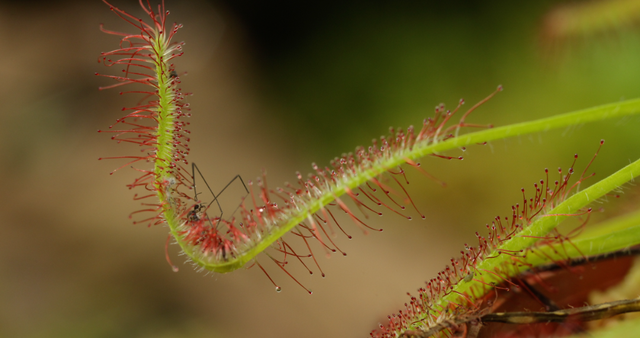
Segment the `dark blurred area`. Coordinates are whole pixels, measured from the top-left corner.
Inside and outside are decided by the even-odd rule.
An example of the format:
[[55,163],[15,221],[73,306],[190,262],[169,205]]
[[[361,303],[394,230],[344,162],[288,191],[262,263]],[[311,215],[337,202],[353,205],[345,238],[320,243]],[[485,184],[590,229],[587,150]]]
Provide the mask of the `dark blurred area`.
[[[274,265],[266,267],[284,290],[279,295],[257,267],[220,276],[193,271],[173,245],[168,251],[181,270],[174,274],[163,256],[167,228],[133,224],[127,215],[142,208],[125,186],[138,174],[127,168],[108,175],[124,161],[97,161],[98,157],[123,156],[139,151],[136,147],[116,143],[95,130],[106,128],[122,115],[121,109],[141,98],[120,96],[119,89],[97,90],[112,82],[93,73],[116,73],[97,62],[100,52],[117,48],[118,38],[100,32],[99,23],[112,30],[134,32],[133,28],[109,11],[109,7],[98,1],[0,3],[0,39],[5,47],[0,55],[0,174],[3,178],[0,212],[0,337],[341,337],[366,336],[407,300],[406,293],[418,288],[448,263],[493,217],[510,213],[510,205],[520,200],[520,188],[541,179],[545,168],[569,167],[575,153],[581,154],[577,167],[583,169],[603,138],[607,142],[592,167],[598,180],[640,157],[639,118],[607,121],[468,147],[461,162],[430,158],[421,161],[428,172],[449,184],[445,189],[417,173],[410,173],[410,193],[428,220],[410,222],[390,214],[370,222],[385,232],[365,235],[347,219],[344,225],[355,239],[335,238],[348,257],[317,255],[326,279],[295,266],[290,269],[314,294],[310,296]],[[542,1],[533,2],[493,1],[378,1],[268,2],[230,1],[166,1],[170,20],[184,24],[175,39],[186,42],[185,55],[175,61],[185,92],[192,92],[191,161],[196,161],[213,187],[219,190],[237,173],[250,180],[266,169],[271,187],[293,180],[295,171],[311,171],[312,160],[323,166],[332,158],[385,134],[390,126],[420,125],[441,101],[453,108],[462,96],[470,107],[502,85],[506,89],[471,115],[472,123],[501,125],[530,120],[636,97],[640,95],[640,30],[632,19],[594,34],[548,33],[544,21],[558,6],[573,6],[584,2]],[[117,0],[112,4],[137,16],[143,15],[136,1]],[[613,213],[633,192],[629,186],[620,201],[598,205]],[[233,206],[239,193],[231,191],[224,202]]]

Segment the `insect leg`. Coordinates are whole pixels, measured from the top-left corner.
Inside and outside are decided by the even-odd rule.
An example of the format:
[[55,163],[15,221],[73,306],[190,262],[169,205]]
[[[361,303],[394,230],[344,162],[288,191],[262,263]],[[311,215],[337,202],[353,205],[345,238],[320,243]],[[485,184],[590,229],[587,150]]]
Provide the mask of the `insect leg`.
[[[206,211],[213,202],[216,202],[219,208],[221,214],[222,216],[223,211],[220,204],[218,200],[218,196],[221,194],[215,195],[204,177],[199,169],[195,163],[196,162],[192,162],[192,176],[193,182],[194,196],[194,200],[197,200],[197,196],[198,194],[196,188],[195,174],[195,170],[197,170],[202,179],[209,190],[214,197],[214,199],[208,204],[206,209],[205,210],[205,214],[206,216]],[[209,222],[211,223],[210,219]]]
[[[217,202],[220,195],[237,179],[239,179],[241,183],[242,183],[246,193],[244,197],[243,198],[247,196],[249,193],[249,191],[245,183],[240,175],[236,175],[233,179],[232,178],[223,189],[216,195],[214,195],[214,201],[211,202],[207,207],[213,203],[215,201]],[[220,208],[221,212],[220,217],[220,219],[222,219],[223,213],[222,209]],[[239,205],[234,211],[232,214],[232,216],[235,212],[239,207]],[[219,201],[218,204],[219,206]]]

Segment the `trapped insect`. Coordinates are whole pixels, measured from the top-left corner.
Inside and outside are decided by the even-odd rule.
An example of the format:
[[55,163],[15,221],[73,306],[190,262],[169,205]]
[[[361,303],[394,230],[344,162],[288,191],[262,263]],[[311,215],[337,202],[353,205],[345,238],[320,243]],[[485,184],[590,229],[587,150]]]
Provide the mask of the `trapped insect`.
[[[214,193],[195,162],[192,162],[192,178],[194,194],[193,198],[196,203],[187,215],[187,220],[190,222],[196,222],[204,218],[213,226],[211,219],[207,216],[207,211],[214,202],[217,204],[220,211],[220,215],[214,219],[218,219],[218,223],[223,220],[224,212],[219,202],[219,198],[224,191],[238,178],[242,184],[246,194],[243,199],[250,193],[244,181],[240,175],[237,175],[233,178],[216,194]],[[195,174],[196,170],[207,187],[214,199],[206,205],[202,203],[199,203],[198,195],[203,192],[197,193],[196,177]],[[232,216],[236,212],[240,205],[232,212]]]

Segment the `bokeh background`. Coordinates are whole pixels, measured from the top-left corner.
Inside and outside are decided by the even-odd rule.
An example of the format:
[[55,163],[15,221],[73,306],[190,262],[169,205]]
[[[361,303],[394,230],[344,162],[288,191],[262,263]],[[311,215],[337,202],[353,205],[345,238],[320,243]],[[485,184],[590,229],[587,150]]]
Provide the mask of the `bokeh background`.
[[[581,154],[579,168],[586,164],[602,138],[608,141],[592,168],[600,179],[640,156],[639,117],[567,128],[468,148],[463,162],[429,158],[421,161],[428,171],[449,184],[445,189],[417,174],[411,174],[411,194],[428,220],[409,222],[391,214],[370,222],[385,232],[365,235],[347,219],[343,224],[354,240],[338,236],[335,241],[349,255],[327,258],[316,248],[326,279],[292,266],[293,273],[315,293],[310,296],[274,265],[263,264],[284,290],[279,294],[257,267],[221,276],[195,272],[171,245],[170,254],[181,270],[175,274],[163,258],[167,228],[132,224],[127,215],[141,207],[125,186],[137,175],[131,169],[110,173],[123,162],[96,160],[100,157],[127,155],[139,150],[109,140],[109,135],[96,133],[121,117],[120,109],[137,99],[118,95],[119,90],[97,91],[110,81],[93,74],[115,72],[96,62],[100,52],[117,48],[117,38],[99,32],[100,22],[110,29],[134,32],[99,1],[0,2],[0,178],[0,337],[364,337],[407,301],[406,291],[414,291],[435,274],[495,216],[510,214],[510,205],[520,200],[519,188],[542,178],[544,168],[569,167],[574,153]],[[309,172],[313,161],[327,166],[328,160],[387,132],[389,126],[420,125],[440,101],[454,107],[462,96],[470,107],[502,84],[505,90],[473,114],[470,121],[501,126],[640,96],[640,33],[633,0],[609,2],[628,9],[598,22],[604,28],[588,34],[561,29],[582,2],[550,1],[523,2],[503,1],[318,1],[166,1],[170,20],[184,24],[176,39],[186,41],[184,56],[175,61],[185,91],[192,92],[191,161],[197,162],[214,189],[220,189],[237,173],[250,180],[266,169],[271,187],[293,180],[295,171]],[[619,201],[600,204],[608,213],[628,207],[634,196],[632,185]],[[117,0],[113,4],[138,16],[142,13],[135,1]],[[237,186],[223,197],[228,208],[236,204],[242,191]]]

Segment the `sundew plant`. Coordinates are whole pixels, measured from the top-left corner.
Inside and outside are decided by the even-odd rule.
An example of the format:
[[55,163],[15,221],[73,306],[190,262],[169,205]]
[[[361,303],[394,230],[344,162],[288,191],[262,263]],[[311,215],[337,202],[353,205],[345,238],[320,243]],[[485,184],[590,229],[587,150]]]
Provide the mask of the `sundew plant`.
[[[452,110],[439,104],[433,114],[416,127],[392,128],[388,135],[333,159],[328,166],[313,165],[314,172],[307,175],[299,173],[290,182],[279,186],[269,182],[265,173],[255,181],[236,178],[246,189],[247,195],[239,202],[237,211],[223,212],[218,200],[221,192],[210,191],[199,170],[189,159],[191,134],[188,119],[193,114],[180,87],[182,79],[173,62],[183,54],[183,44],[174,39],[182,26],[168,22],[169,11],[165,7],[140,0],[147,17],[138,18],[105,2],[115,14],[131,24],[131,32],[116,32],[103,27],[105,33],[121,37],[117,49],[102,53],[99,60],[113,71],[96,74],[116,81],[100,89],[117,89],[140,96],[139,104],[123,109],[124,115],[107,129],[101,130],[119,143],[128,143],[138,147],[134,153],[111,158],[121,161],[116,170],[136,170],[140,176],[127,186],[136,191],[134,198],[144,206],[132,214],[136,224],[165,225],[169,230],[168,242],[176,243],[197,269],[217,273],[230,273],[237,269],[258,266],[278,292],[280,287],[267,271],[275,267],[285,272],[308,293],[313,293],[286,269],[288,263],[302,264],[310,273],[317,271],[324,276],[320,265],[321,253],[347,255],[332,241],[337,234],[349,237],[347,227],[355,227],[366,233],[382,231],[367,224],[368,215],[394,214],[412,220],[411,212],[426,217],[408,192],[406,170],[420,171],[426,181],[442,182],[429,174],[429,169],[420,164],[420,159],[429,155],[455,161],[463,157],[449,155],[449,151],[503,139],[632,115],[640,113],[640,99],[622,101],[546,118],[503,126],[473,124],[473,112],[487,107],[503,87],[499,86],[480,102],[469,104],[461,100]],[[511,214],[491,221],[485,234],[476,233],[478,243],[464,247],[459,256],[451,259],[448,266],[421,287],[400,312],[388,316],[388,321],[370,333],[375,337],[418,336],[468,337],[481,336],[482,324],[496,318],[517,323],[532,323],[543,315],[527,315],[501,314],[490,316],[500,294],[515,289],[535,290],[521,275],[550,270],[549,265],[567,268],[579,261],[634,252],[628,249],[640,243],[640,215],[609,221],[606,228],[584,229],[592,211],[592,204],[631,182],[640,174],[640,160],[631,163],[608,177],[593,178],[588,168],[595,157],[576,156],[571,167],[544,170],[544,178],[522,192],[522,200],[513,205]],[[590,308],[570,314],[557,312],[556,316],[593,320]],[[578,227],[562,233],[556,228],[567,219],[578,220]],[[634,311],[629,305],[615,303],[606,308]],[[207,190],[211,193],[211,200],[200,199]],[[349,221],[342,221],[338,214],[344,214]],[[547,306],[549,317],[554,306]],[[594,154],[600,148],[594,142]]]

